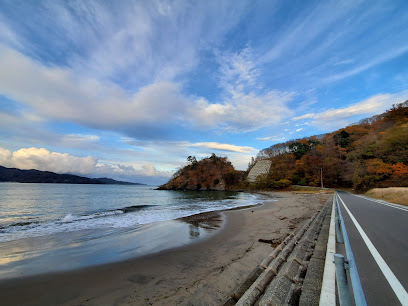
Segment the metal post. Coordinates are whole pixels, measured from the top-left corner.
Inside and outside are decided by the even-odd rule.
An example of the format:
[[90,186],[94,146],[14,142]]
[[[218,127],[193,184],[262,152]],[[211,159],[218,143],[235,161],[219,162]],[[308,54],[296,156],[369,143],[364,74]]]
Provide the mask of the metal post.
[[334,260],[336,271],[336,277],[337,287],[340,304],[342,306],[347,306],[351,305],[350,293],[349,292],[347,277],[345,267],[345,263],[344,256],[340,254],[334,254]]
[[321,188],[325,188],[323,186],[323,181],[322,168],[320,168],[321,180]]
[[336,234],[336,238],[338,243],[344,244],[343,233],[342,234],[341,221],[339,216],[339,212],[338,210],[340,209],[337,201],[337,196],[335,193],[336,203],[335,201],[336,205],[335,212],[336,213],[335,218]]

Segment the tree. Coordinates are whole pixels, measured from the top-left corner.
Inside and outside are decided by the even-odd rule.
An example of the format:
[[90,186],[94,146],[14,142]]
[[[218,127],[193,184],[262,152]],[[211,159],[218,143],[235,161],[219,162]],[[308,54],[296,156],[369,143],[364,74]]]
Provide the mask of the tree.
[[302,158],[302,156],[306,154],[306,153],[310,148],[309,144],[297,141],[289,145],[290,152],[293,153],[297,160],[298,159]]
[[192,165],[196,164],[197,162],[197,160],[195,156],[188,156],[187,159],[188,163]]
[[333,136],[335,140],[336,144],[343,148],[345,148],[349,146],[351,142],[350,135],[350,134],[343,129],[340,133],[338,133]]
[[247,172],[249,173],[251,169],[255,166],[256,162],[255,158],[253,157],[251,157],[251,160],[248,164]]

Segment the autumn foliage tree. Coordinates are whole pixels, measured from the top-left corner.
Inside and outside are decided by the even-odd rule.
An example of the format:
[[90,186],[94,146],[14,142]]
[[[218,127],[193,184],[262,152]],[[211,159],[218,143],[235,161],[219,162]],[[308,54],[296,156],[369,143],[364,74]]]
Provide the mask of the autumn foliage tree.
[[323,180],[324,185],[328,187],[352,187],[358,191],[363,191],[375,187],[408,186],[408,101],[395,105],[385,113],[371,117],[332,133],[300,139],[274,145],[261,151],[256,159],[268,159],[272,161],[271,171],[268,176],[269,182],[276,182],[280,180],[287,180],[294,184],[313,186],[319,186]]

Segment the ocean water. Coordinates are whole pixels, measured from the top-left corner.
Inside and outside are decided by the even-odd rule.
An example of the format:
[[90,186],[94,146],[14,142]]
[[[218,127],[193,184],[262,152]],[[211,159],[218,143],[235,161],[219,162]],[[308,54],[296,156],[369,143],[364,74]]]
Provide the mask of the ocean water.
[[160,191],[151,186],[127,185],[88,185],[0,183],[0,278],[16,277],[41,273],[60,271],[107,263],[161,251],[168,248],[184,245],[211,235],[211,226],[185,222],[177,219],[205,212],[218,211],[259,204],[266,200],[260,195],[231,192],[212,192]]
[[161,221],[171,220],[204,212],[221,210],[256,204],[258,199],[256,195],[247,193],[221,192],[160,191],[151,186],[127,185],[93,185],[0,183],[0,243],[25,238],[44,236],[62,232],[73,232],[82,230],[99,229],[126,228]]

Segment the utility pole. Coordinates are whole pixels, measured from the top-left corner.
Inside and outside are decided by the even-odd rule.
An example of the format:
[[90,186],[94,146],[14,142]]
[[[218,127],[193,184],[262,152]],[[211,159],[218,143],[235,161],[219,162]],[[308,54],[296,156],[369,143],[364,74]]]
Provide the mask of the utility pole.
[[321,172],[320,170],[321,174],[321,188],[325,188],[323,186],[323,179],[322,172],[322,168],[320,168]]

